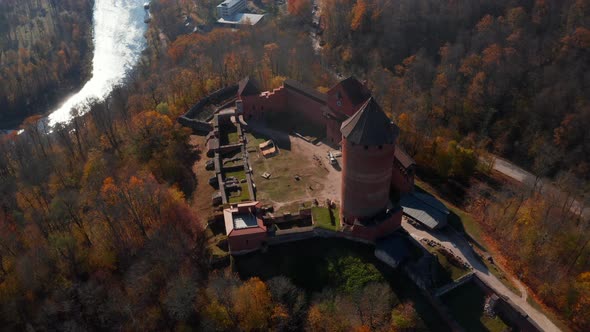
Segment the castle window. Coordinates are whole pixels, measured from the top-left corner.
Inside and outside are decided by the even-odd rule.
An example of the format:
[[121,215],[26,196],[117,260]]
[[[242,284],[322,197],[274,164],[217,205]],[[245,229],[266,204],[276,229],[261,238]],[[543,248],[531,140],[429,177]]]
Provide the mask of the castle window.
[[366,144],[364,147],[365,150],[368,150],[369,148]]

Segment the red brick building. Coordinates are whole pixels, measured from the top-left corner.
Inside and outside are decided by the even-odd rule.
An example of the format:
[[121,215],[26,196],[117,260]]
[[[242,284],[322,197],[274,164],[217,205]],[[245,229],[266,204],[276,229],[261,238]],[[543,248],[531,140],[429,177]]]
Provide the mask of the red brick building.
[[263,223],[259,209],[260,205],[259,202],[248,202],[232,207],[224,209],[224,218],[226,233],[228,240],[229,250],[234,254],[244,253],[260,249],[264,246],[267,235],[267,230]]
[[283,112],[295,115],[304,119],[322,130],[328,144],[342,147],[342,182],[341,215],[344,231],[350,232],[355,236],[372,241],[391,232],[400,227],[402,210],[397,201],[392,203],[392,198],[413,190],[414,176],[414,160],[396,145],[399,128],[386,116],[365,85],[351,77],[338,83],[325,94],[305,86],[293,80],[286,80],[283,85],[270,91],[261,91],[254,80],[247,78],[239,82],[238,97],[242,104],[244,119],[264,119],[270,112],[277,113]]
[[392,202],[392,174],[394,167],[396,144],[399,128],[388,118],[374,99],[370,96],[357,112],[342,124],[341,128],[342,138],[342,175],[341,218],[343,225],[359,236],[373,240],[384,231],[391,231],[397,229],[401,223],[401,209]]

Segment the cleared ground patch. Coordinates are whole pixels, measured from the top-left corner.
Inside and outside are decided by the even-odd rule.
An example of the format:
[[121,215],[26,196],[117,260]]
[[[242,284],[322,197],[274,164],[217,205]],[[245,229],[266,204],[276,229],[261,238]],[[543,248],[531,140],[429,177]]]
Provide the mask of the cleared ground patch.
[[[246,136],[248,140],[249,161],[254,173],[254,179],[257,189],[257,200],[274,204],[277,211],[290,204],[320,199],[319,194],[324,188],[324,183],[329,172],[326,167],[319,164],[314,158],[294,144],[290,144],[286,147],[275,141],[280,148],[280,153],[270,158],[265,158],[257,148],[259,144],[270,138],[260,135],[248,133]],[[270,178],[265,180],[261,175],[269,172]],[[304,144],[311,144],[306,142]]]

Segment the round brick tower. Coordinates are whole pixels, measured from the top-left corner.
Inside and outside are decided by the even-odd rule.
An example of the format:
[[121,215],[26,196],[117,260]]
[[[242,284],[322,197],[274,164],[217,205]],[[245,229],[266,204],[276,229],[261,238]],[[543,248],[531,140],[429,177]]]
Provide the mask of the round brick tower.
[[385,114],[371,96],[353,116],[343,123],[341,127],[342,137],[342,170],[341,217],[343,223],[352,225],[357,220],[363,221],[371,218],[386,210],[390,204],[390,190],[396,140],[399,130]]

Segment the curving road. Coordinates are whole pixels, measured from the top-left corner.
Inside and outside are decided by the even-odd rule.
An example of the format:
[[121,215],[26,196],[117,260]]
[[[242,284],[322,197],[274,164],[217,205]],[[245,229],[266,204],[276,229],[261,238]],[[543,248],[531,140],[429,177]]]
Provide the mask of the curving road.
[[[563,193],[559,188],[552,184],[550,180],[546,179],[539,179],[533,174],[525,170],[506,160],[496,156],[492,155],[493,161],[493,169],[498,172],[530,187],[539,186],[541,191],[553,197],[566,197],[568,194]],[[572,213],[582,216],[584,220],[590,220],[590,207],[586,207],[583,200],[574,200],[571,204],[570,209]]]
[[494,275],[489,270],[480,260],[464,237],[448,227],[445,230],[428,232],[417,228],[413,226],[404,218],[402,222],[402,227],[415,239],[419,241],[423,239],[433,240],[439,243],[448,250],[460,257],[472,267],[475,274],[484,281],[500,295],[508,297],[513,303],[519,307],[545,331],[548,332],[561,331],[548,317],[531,306],[527,301],[527,294],[526,287],[517,280],[512,280],[517,286],[523,295],[517,295],[507,287]]

